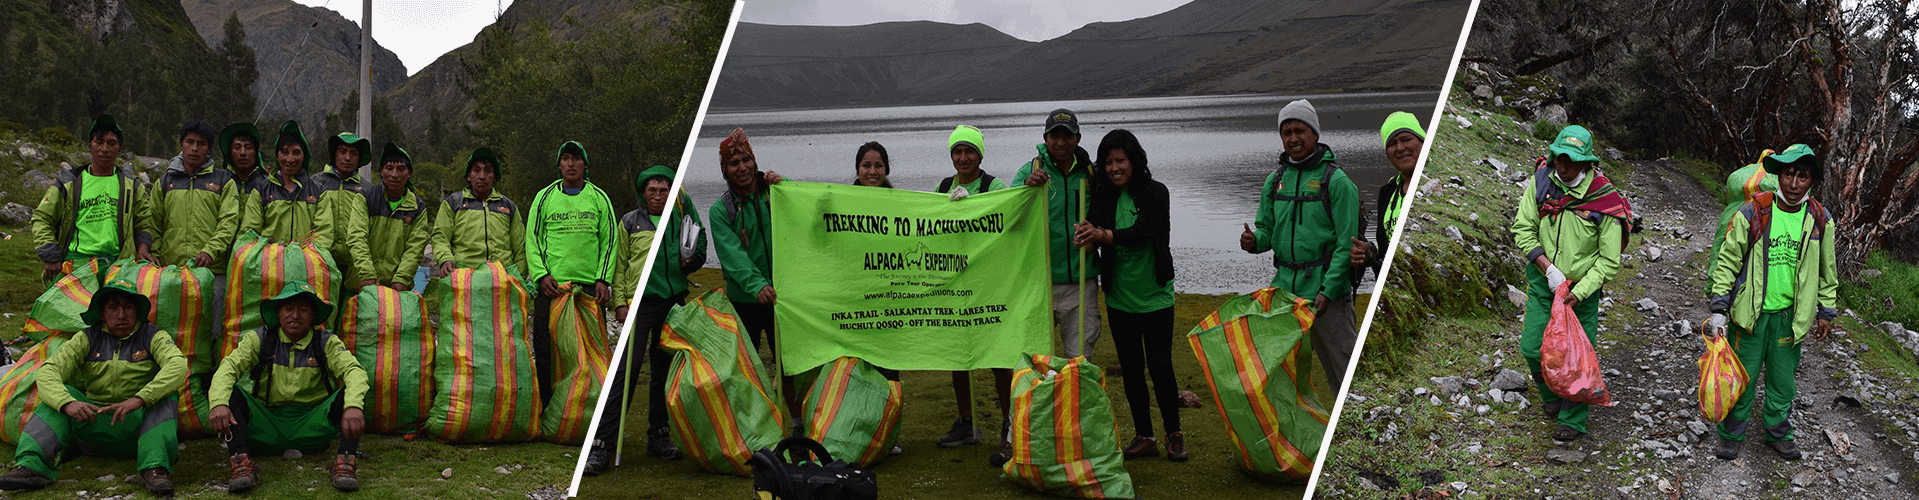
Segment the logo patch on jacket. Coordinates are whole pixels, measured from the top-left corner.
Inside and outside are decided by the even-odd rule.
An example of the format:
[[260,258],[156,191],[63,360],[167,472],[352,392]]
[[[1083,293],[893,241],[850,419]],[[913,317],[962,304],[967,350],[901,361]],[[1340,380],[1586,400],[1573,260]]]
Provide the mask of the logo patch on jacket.
[[210,182],[205,185],[206,189],[211,190],[218,190],[219,188],[218,184]]
[[317,359],[313,357],[309,357],[306,363],[309,366],[318,366]]
[[148,351],[143,350],[135,352],[131,357],[131,361],[137,362],[147,360],[150,356]]
[[1306,186],[1309,191],[1317,191],[1321,189],[1321,183],[1317,180],[1309,180]]
[[317,203],[317,197],[312,196],[308,196],[306,200],[310,203]]

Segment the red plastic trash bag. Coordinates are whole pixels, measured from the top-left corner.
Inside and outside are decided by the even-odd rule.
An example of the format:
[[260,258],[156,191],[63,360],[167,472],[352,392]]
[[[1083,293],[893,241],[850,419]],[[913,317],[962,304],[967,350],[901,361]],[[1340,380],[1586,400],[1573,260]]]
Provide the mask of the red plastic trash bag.
[[1706,351],[1698,361],[1700,372],[1698,393],[1700,410],[1705,419],[1712,422],[1720,422],[1728,415],[1732,407],[1746,389],[1748,373],[1724,336],[1715,338],[1705,338]]
[[1613,406],[1606,388],[1601,368],[1594,348],[1571,306],[1564,302],[1570,294],[1571,282],[1565,282],[1556,289],[1550,319],[1543,335],[1540,360],[1547,385],[1557,395],[1571,401],[1600,406]]

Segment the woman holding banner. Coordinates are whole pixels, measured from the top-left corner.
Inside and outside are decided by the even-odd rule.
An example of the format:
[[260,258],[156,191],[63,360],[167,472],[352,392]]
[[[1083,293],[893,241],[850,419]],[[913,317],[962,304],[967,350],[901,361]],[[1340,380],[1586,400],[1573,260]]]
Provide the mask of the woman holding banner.
[[853,184],[863,186],[892,188],[893,186],[888,179],[890,172],[890,161],[884,147],[879,142],[868,142],[859,147],[856,153],[856,177]]
[[1087,221],[1075,226],[1074,244],[1093,249],[1109,318],[1137,436],[1124,450],[1125,459],[1159,456],[1150,418],[1146,372],[1150,371],[1166,436],[1168,460],[1183,463],[1187,458],[1178,413],[1180,406],[1172,365],[1170,344],[1174,323],[1174,271],[1170,248],[1170,209],[1168,188],[1152,178],[1143,147],[1131,132],[1121,129],[1107,133],[1097,148],[1095,177]]

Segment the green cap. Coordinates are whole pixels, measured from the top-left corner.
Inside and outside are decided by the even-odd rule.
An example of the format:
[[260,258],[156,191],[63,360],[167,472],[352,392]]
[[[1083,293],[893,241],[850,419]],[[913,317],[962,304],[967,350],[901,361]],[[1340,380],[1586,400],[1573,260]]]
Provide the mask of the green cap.
[[[311,152],[303,133],[296,121],[288,120],[280,127],[280,135],[291,134],[298,138],[298,144],[301,148],[307,154],[303,156],[300,167],[303,172],[306,170],[307,160],[311,156]],[[276,141],[273,147],[277,157],[277,151],[280,147],[278,136],[276,136]]]
[[125,143],[124,133],[112,115],[102,114],[93,121],[82,141],[90,141],[95,134],[101,131],[110,131],[115,133],[118,139]]
[[1568,156],[1570,160],[1578,162],[1599,161],[1598,157],[1593,154],[1591,133],[1585,128],[1578,125],[1571,125],[1564,128],[1550,146],[1549,150],[1553,156],[1564,155]]
[[[220,147],[222,156],[226,161],[229,167],[234,163],[231,154],[231,143],[240,136],[252,137],[257,149],[260,142],[258,128],[250,123],[242,122],[229,125],[221,131],[218,143]],[[256,168],[258,165],[258,158],[256,153]]]
[[576,141],[566,141],[559,149],[556,153],[555,160],[556,167],[561,156],[570,152],[580,156],[583,162],[590,167],[591,164],[583,145]]
[[470,169],[472,164],[478,160],[483,159],[491,160],[495,166],[496,182],[503,172],[503,164],[496,152],[488,148],[478,148],[471,152],[466,162],[467,169]]
[[350,145],[359,151],[360,158],[358,166],[366,166],[370,161],[370,140],[363,138],[352,132],[343,132],[335,136],[329,137],[326,153],[330,163],[333,153],[342,145]]
[[645,186],[649,180],[655,177],[665,177],[670,182],[673,180],[675,172],[672,168],[665,165],[655,165],[643,171],[635,178],[636,191],[643,196],[645,191]]
[[88,309],[80,315],[85,325],[97,327],[101,326],[103,310],[110,297],[117,295],[129,296],[136,304],[138,311],[136,317],[138,321],[145,321],[151,310],[151,301],[145,296],[138,292],[135,283],[122,277],[108,282],[92,296]]
[[308,297],[313,305],[315,316],[314,325],[317,327],[325,322],[332,314],[332,306],[325,298],[304,281],[294,281],[286,285],[278,295],[261,303],[260,312],[266,326],[271,327],[279,327],[278,308],[283,302],[303,296]]
[[1823,180],[1823,162],[1810,147],[1804,144],[1794,144],[1783,151],[1765,156],[1762,161],[1765,171],[1770,175],[1780,176],[1788,164],[1799,164],[1803,161],[1810,170],[1815,183]]
[[1390,114],[1380,128],[1380,138],[1383,146],[1388,145],[1391,138],[1401,132],[1410,132],[1424,141],[1426,136],[1416,116],[1409,112],[1400,111]]
[[408,169],[412,171],[413,165],[413,161],[407,151],[393,143],[389,142],[384,144],[381,155],[383,165],[386,157],[397,154],[405,159],[405,163]]
[[949,153],[957,145],[963,143],[970,144],[984,157],[983,138],[983,133],[975,127],[968,125],[958,125],[949,136],[948,142],[949,144],[948,149]]

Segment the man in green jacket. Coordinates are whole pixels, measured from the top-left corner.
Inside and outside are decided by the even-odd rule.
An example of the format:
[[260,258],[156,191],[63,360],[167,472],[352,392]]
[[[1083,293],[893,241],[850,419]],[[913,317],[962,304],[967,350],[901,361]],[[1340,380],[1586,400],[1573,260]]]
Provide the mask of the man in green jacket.
[[1729,174],[1720,195],[1724,207],[1716,225],[1713,243],[1708,254],[1709,260],[1706,270],[1709,275],[1716,265],[1719,251],[1724,242],[1728,225],[1739,209],[1753,196],[1760,193],[1778,191],[1779,185],[1777,177],[1768,173],[1762,164],[1774,152],[1769,149],[1761,151],[1759,160],[1740,168]]
[[495,152],[487,148],[478,148],[471,153],[467,162],[466,177],[469,183],[468,188],[443,198],[432,232],[432,247],[438,276],[447,276],[455,268],[474,268],[492,260],[526,273],[525,237],[524,232],[526,227],[520,208],[508,197],[494,189],[502,174],[501,162]]
[[252,193],[251,188],[258,179],[263,179],[267,174],[265,170],[260,168],[259,148],[260,136],[258,129],[251,123],[241,122],[229,125],[221,131],[218,146],[225,158],[227,168],[232,174],[243,195],[249,197]]
[[[705,261],[705,238],[700,232],[699,219],[686,195],[681,193],[670,217],[662,223],[675,171],[664,165],[656,165],[641,173],[636,181],[646,206],[622,216],[621,225],[627,236],[621,250],[623,256],[616,296],[637,287],[643,281],[645,285],[631,323],[632,341],[627,356],[645,355],[651,375],[648,386],[647,455],[672,460],[681,458],[682,454],[669,437],[665,390],[673,355],[660,347],[660,332],[668,312],[688,296],[689,284],[686,275],[700,267]],[[610,392],[598,418],[600,423],[587,458],[585,474],[597,475],[611,469],[609,443],[617,439],[618,421],[627,405],[628,363],[616,364]],[[617,316],[625,318],[630,307],[630,300],[616,299]],[[649,255],[656,264],[643,280],[639,277]],[[645,344],[637,342],[641,328],[647,333]],[[659,249],[648,254],[649,244],[656,240]],[[695,238],[691,248],[682,243]]]
[[556,151],[556,162],[561,178],[538,192],[529,210],[525,242],[529,267],[527,276],[537,284],[540,296],[534,299],[533,323],[535,366],[543,401],[550,399],[553,385],[560,375],[553,372],[552,334],[548,326],[553,299],[562,296],[560,283],[572,283],[590,290],[599,303],[606,304],[611,301],[613,274],[617,262],[619,238],[616,226],[616,214],[606,193],[586,179],[589,159],[582,144],[569,140]]
[[317,241],[323,236],[331,234],[331,218],[319,201],[320,192],[305,173],[307,150],[307,143],[297,121],[286,121],[281,127],[274,145],[275,168],[267,174],[256,178],[248,188],[253,193],[242,202],[242,219],[241,232],[252,230],[273,241],[285,243],[312,237]]
[[406,150],[388,142],[382,149],[378,173],[381,184],[366,187],[366,243],[372,264],[361,273],[362,278],[402,291],[411,290],[433,230],[425,210],[425,200],[411,191],[412,160]]
[[1239,242],[1243,250],[1256,254],[1272,251],[1276,272],[1269,286],[1284,289],[1296,297],[1312,300],[1315,317],[1311,330],[1313,346],[1331,387],[1341,387],[1356,340],[1350,241],[1358,235],[1360,216],[1357,187],[1336,163],[1335,153],[1319,140],[1321,130],[1317,114],[1310,102],[1301,98],[1284,106],[1277,116],[1283,149],[1276,172],[1268,175],[1262,187],[1254,227],[1244,229]]
[[[765,346],[777,359],[778,352],[773,309],[777,297],[772,279],[771,262],[769,181],[777,181],[777,173],[760,171],[748,137],[741,128],[736,128],[720,144],[721,173],[729,188],[709,209],[708,220],[712,225],[714,251],[720,261],[727,296],[739,316],[744,336],[757,349]],[[781,390],[791,415],[798,415],[802,395],[794,394],[792,376],[782,376]]]
[[362,168],[371,160],[370,141],[350,132],[344,132],[328,138],[327,150],[333,161],[320,173],[312,176],[313,184],[319,192],[319,204],[332,229],[316,239],[315,243],[331,252],[341,273],[342,299],[356,295],[362,287],[383,285],[384,278],[371,272],[374,262],[367,241],[371,195],[376,187]]
[[52,186],[48,187],[31,217],[34,251],[43,264],[43,280],[50,283],[89,260],[111,261],[131,258],[158,261],[149,251],[153,242],[152,223],[144,198],[146,188],[139,179],[119,169],[115,163],[122,150],[122,130],[111,115],[100,115],[89,128],[87,136],[91,162],[87,165],[59,171]]
[[[314,452],[324,449],[336,434],[341,439],[335,461],[328,467],[331,484],[340,491],[357,491],[357,444],[364,428],[363,404],[369,387],[367,375],[343,341],[321,326],[333,307],[308,284],[293,281],[275,297],[261,304],[265,327],[242,333],[235,350],[223,358],[213,377],[208,400],[216,403],[209,415],[214,431],[225,439],[231,471],[228,487],[230,493],[246,492],[258,484],[258,470],[250,452],[277,453],[287,450]],[[251,381],[252,391],[238,384],[243,377]]]
[[1705,327],[1708,336],[1727,336],[1751,380],[1718,428],[1721,440],[1716,457],[1734,460],[1746,435],[1755,389],[1763,375],[1766,400],[1763,410],[1766,444],[1787,461],[1801,458],[1788,417],[1796,394],[1796,374],[1805,337],[1810,333],[1814,340],[1825,340],[1837,315],[1836,228],[1828,211],[1808,194],[1823,180],[1823,164],[1808,145],[1796,144],[1762,160],[1765,172],[1777,178],[1779,190],[1758,193],[1740,207],[1729,224],[1712,273],[1709,308],[1713,314]]
[[227,270],[226,259],[241,218],[241,199],[239,183],[231,171],[211,167],[211,148],[216,135],[210,124],[196,119],[185,124],[181,133],[181,154],[173,158],[168,168],[150,189],[148,203],[153,217],[158,249],[158,265],[184,265],[211,269],[214,273],[224,275]]
[[167,332],[146,321],[151,302],[136,292],[133,282],[118,278],[97,291],[83,316],[88,327],[55,350],[36,374],[41,402],[25,425],[15,453],[17,466],[0,477],[0,490],[36,490],[52,484],[57,478],[57,464],[63,450],[78,441],[93,452],[135,457],[146,489],[162,496],[172,495],[171,471],[179,452],[177,429],[178,392],[188,373],[188,363]]
[[1540,363],[1543,335],[1551,316],[1556,290],[1564,283],[1571,283],[1567,300],[1590,341],[1598,334],[1597,311],[1602,294],[1601,288],[1615,277],[1620,267],[1620,253],[1631,216],[1629,204],[1608,179],[1594,168],[1599,158],[1593,154],[1591,134],[1581,125],[1566,126],[1550,146],[1551,164],[1536,171],[1521,198],[1512,228],[1516,246],[1524,252],[1528,289],[1520,348],[1540,392],[1543,412],[1559,424],[1551,436],[1557,441],[1570,442],[1585,434],[1591,405],[1562,399],[1546,385]]
[[1053,291],[1052,316],[1061,336],[1066,357],[1078,357],[1089,350],[1097,339],[1101,324],[1099,315],[1100,291],[1093,279],[1097,274],[1083,258],[1078,247],[1072,245],[1073,225],[1084,219],[1081,198],[1090,193],[1088,185],[1094,165],[1086,151],[1078,146],[1081,136],[1076,114],[1068,109],[1056,109],[1047,115],[1042,136],[1043,142],[1036,146],[1037,155],[1018,170],[1014,178],[1024,179],[1025,185],[1046,189],[1048,204],[1049,250]]

